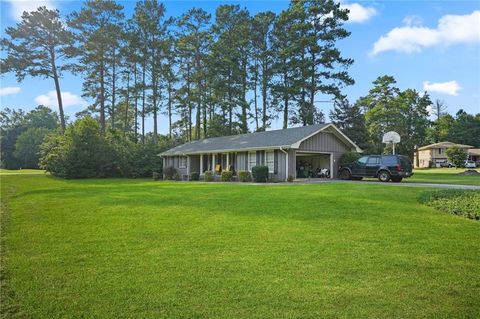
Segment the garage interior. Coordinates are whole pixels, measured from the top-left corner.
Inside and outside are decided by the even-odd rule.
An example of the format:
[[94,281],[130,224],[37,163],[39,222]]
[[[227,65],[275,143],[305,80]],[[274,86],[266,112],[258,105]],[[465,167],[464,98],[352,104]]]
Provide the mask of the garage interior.
[[296,179],[307,178],[332,178],[331,169],[332,169],[331,162],[331,154],[308,153],[296,152]]

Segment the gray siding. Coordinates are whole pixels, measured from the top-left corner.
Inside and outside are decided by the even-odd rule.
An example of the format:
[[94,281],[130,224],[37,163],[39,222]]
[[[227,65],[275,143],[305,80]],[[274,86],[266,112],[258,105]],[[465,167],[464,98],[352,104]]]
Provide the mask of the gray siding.
[[349,150],[348,146],[346,145],[336,137],[332,133],[321,132],[303,141],[300,145],[299,150],[307,151],[328,152],[345,152]]

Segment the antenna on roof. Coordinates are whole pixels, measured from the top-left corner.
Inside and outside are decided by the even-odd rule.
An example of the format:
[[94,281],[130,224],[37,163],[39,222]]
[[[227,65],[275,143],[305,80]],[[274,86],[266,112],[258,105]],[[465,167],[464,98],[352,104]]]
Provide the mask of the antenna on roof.
[[388,144],[392,144],[393,148],[393,154],[395,154],[395,144],[399,143],[401,140],[400,136],[397,132],[393,131],[391,131],[384,134],[382,139],[382,143]]

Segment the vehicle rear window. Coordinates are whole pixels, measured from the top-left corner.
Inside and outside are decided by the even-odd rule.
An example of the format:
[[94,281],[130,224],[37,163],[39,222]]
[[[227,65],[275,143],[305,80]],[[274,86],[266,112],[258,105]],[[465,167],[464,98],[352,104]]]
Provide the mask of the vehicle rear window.
[[388,156],[383,156],[382,159],[382,164],[385,165],[396,165],[398,162],[397,157],[392,155]]

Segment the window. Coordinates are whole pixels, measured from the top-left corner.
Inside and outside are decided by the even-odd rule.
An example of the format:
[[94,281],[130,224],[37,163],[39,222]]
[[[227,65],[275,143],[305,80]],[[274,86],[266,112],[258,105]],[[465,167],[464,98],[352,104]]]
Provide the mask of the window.
[[248,170],[251,171],[252,169],[252,167],[256,166],[256,152],[249,152],[248,155]]
[[366,164],[368,157],[369,156],[364,156],[357,160],[358,163],[362,164]]
[[270,173],[274,173],[274,155],[274,151],[266,151],[265,155],[266,157],[266,166],[268,166],[269,172]]
[[187,157],[185,156],[181,156],[179,159],[179,168],[187,168]]
[[438,150],[438,154],[442,154],[442,149],[440,147]]
[[367,164],[371,165],[375,165],[380,164],[380,158],[376,156],[373,156],[368,158]]
[[382,161],[383,165],[387,165],[388,166],[393,165],[397,165],[398,163],[397,157],[394,155],[387,155],[382,157]]

